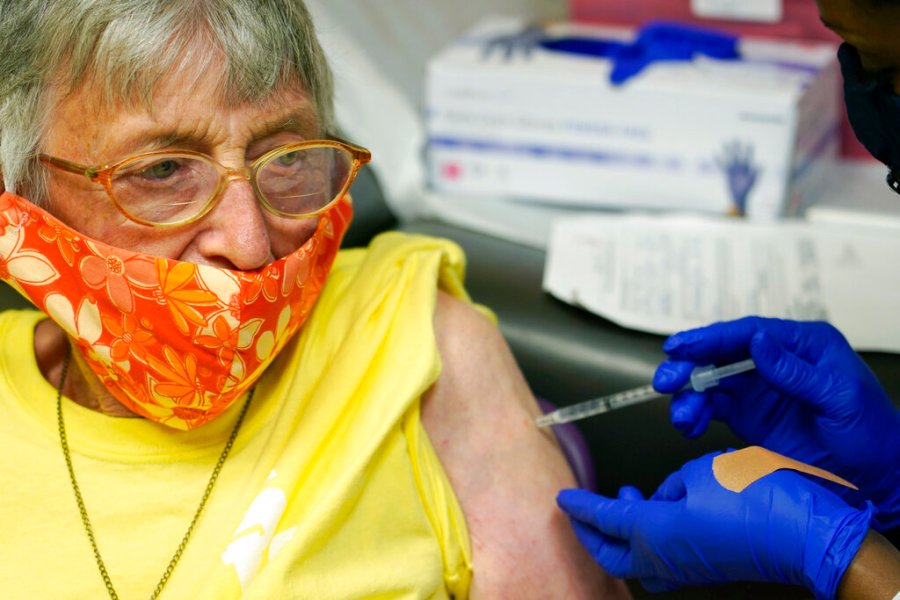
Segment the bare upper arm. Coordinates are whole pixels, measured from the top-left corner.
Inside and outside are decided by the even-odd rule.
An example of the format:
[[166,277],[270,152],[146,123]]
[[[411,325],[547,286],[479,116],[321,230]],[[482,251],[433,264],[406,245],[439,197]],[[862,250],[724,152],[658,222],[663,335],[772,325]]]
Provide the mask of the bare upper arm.
[[534,418],[540,411],[504,340],[495,325],[470,306],[440,292],[435,318],[436,335],[443,364],[442,374],[423,400],[422,419],[466,516],[473,549],[474,576],[471,597],[528,597],[592,598],[629,597],[624,584],[607,576],[578,544],[566,518],[556,507],[555,497],[560,488],[574,486],[573,476],[551,433],[534,427]]

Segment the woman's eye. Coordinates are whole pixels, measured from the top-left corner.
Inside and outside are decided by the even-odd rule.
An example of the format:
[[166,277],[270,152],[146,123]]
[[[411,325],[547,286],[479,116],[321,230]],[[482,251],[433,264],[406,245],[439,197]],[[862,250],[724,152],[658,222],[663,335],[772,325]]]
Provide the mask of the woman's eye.
[[152,165],[143,170],[143,175],[148,178],[155,179],[165,179],[173,175],[177,169],[177,163],[173,160],[163,160]]
[[283,166],[291,166],[299,160],[300,152],[298,151],[293,151],[280,155],[276,160]]

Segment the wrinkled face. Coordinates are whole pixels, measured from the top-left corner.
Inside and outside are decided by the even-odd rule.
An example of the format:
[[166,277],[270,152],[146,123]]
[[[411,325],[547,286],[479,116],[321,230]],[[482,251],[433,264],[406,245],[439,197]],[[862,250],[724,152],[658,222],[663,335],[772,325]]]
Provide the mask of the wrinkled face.
[[821,19],[826,26],[847,42],[857,49],[864,68],[871,73],[882,72],[892,75],[895,93],[900,94],[900,3],[879,5],[872,0],[817,0]]
[[[298,88],[276,91],[263,102],[230,106],[220,99],[220,75],[214,68],[202,73],[187,72],[170,77],[156,90],[150,110],[141,103],[124,103],[118,107],[107,107],[94,87],[86,85],[65,96],[58,95],[50,117],[44,153],[89,166],[107,165],[139,153],[157,150],[191,150],[204,153],[228,168],[241,168],[269,150],[288,143],[318,137],[315,112],[308,95]],[[101,186],[80,175],[49,168],[49,211],[82,234],[123,249],[200,264],[243,270],[258,268],[294,251],[313,234],[318,219],[288,219],[275,217],[262,208],[249,181],[236,179],[228,184],[215,207],[200,221],[176,227],[158,228],[134,223],[121,214]]]

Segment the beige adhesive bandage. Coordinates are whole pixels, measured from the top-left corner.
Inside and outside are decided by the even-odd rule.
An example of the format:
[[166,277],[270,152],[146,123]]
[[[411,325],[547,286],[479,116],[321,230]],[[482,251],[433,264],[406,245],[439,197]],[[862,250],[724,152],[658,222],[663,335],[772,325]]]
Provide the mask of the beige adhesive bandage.
[[827,471],[787,457],[758,446],[752,446],[743,449],[718,455],[713,460],[713,474],[720,485],[729,490],[738,493],[759,479],[780,469],[788,469],[822,478],[853,489],[858,489],[855,485]]

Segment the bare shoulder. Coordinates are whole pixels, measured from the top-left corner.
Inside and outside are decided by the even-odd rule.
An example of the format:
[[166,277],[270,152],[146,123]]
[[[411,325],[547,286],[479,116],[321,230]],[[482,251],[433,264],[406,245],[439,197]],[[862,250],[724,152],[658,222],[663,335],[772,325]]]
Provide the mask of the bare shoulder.
[[540,411],[504,339],[495,325],[472,307],[440,292],[435,317],[436,338],[443,365],[441,376],[424,398],[421,418],[465,513],[473,548],[474,573],[472,597],[530,597],[601,598],[629,597],[624,585],[603,573],[578,544],[565,517],[556,507],[555,496],[561,488],[574,486],[573,476],[551,433],[534,427],[534,418]]

